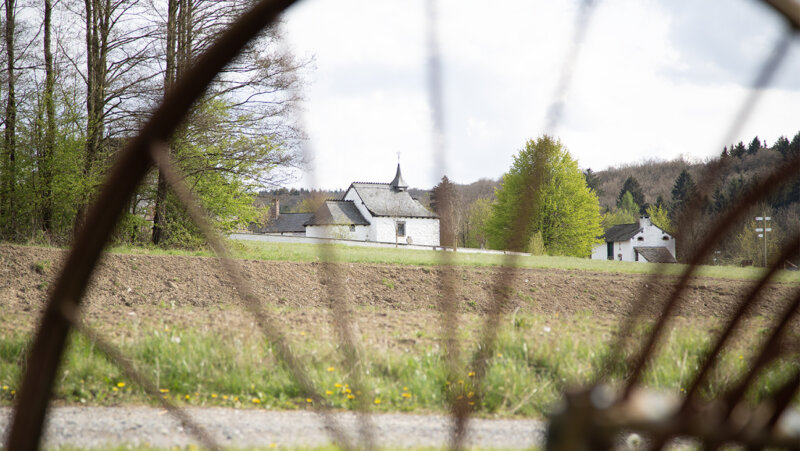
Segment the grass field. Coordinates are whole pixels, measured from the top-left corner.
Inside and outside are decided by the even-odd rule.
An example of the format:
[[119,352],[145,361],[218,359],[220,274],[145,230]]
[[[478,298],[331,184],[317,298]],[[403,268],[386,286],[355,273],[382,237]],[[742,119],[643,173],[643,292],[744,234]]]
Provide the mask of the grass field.
[[[670,275],[681,275],[688,266],[680,264],[662,265],[644,263],[597,260],[583,258],[552,256],[516,256],[512,258],[505,255],[466,253],[454,252],[452,256],[451,264],[467,266],[511,266],[527,268],[581,270],[598,272],[643,274],[660,273]],[[414,265],[438,265],[443,254],[436,251],[333,245],[329,247],[337,260],[345,262]],[[305,244],[272,243],[249,241],[229,241],[229,243],[234,255],[238,258],[257,260],[300,261],[319,261],[320,257],[319,245]],[[757,280],[764,274],[764,269],[754,267],[712,266],[700,266],[697,276],[745,280]],[[206,250],[190,251],[118,246],[110,249],[111,252],[199,256],[212,256],[211,252]],[[775,277],[775,281],[795,283],[800,283],[800,271],[780,271]]]
[[[363,363],[366,379],[363,387],[352,387],[353,379],[343,368],[336,344],[326,339],[301,332],[292,336],[293,350],[299,355],[325,402],[337,409],[351,410],[363,399],[374,411],[430,412],[445,413],[450,397],[464,397],[473,403],[478,415],[543,418],[567,386],[589,382],[608,351],[607,342],[613,331],[593,317],[556,319],[521,314],[504,328],[489,364],[485,385],[482,390],[473,383],[474,371],[468,365],[456,374],[448,374],[442,350],[436,345],[415,346],[405,349],[363,349]],[[273,348],[256,334],[235,334],[231,336],[165,328],[141,328],[137,336],[122,339],[118,346],[160,387],[161,395],[183,405],[281,409],[308,409],[314,402],[302,392],[287,369],[277,358]],[[74,334],[54,397],[55,402],[94,405],[155,404],[83,336]],[[680,394],[696,370],[709,341],[706,326],[686,320],[672,330],[644,380],[647,387]],[[0,335],[0,405],[10,405],[15,397],[29,336],[21,334]],[[706,386],[707,396],[715,396],[732,384],[747,366],[754,344],[751,337],[730,349]],[[762,375],[750,394],[750,399],[756,401],[771,392],[800,366],[796,361],[787,360],[775,365]],[[465,331],[461,341],[466,345],[476,342],[476,335]],[[749,329],[759,331],[757,323]]]

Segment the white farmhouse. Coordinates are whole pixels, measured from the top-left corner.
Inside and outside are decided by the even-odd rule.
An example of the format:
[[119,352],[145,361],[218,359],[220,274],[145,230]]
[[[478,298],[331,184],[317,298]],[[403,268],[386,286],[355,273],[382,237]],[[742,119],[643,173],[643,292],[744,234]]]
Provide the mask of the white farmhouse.
[[307,237],[346,239],[364,241],[439,246],[439,218],[427,209],[407,192],[408,185],[403,181],[399,163],[396,174],[391,183],[373,183],[353,182],[340,200],[330,200],[325,202],[304,225]]
[[610,228],[603,237],[604,243],[594,246],[591,259],[599,259],[661,263],[676,263],[675,254],[675,238],[652,223],[649,217],[643,215],[637,223],[616,225]]

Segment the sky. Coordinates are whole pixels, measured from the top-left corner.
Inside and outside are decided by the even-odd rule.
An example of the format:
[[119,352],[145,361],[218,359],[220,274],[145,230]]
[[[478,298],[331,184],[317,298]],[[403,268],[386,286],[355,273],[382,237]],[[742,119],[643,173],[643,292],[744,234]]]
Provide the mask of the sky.
[[[309,169],[298,174],[292,187],[344,189],[353,181],[391,182],[399,156],[404,178],[411,187],[430,188],[444,176],[458,183],[471,183],[481,178],[500,178],[526,141],[545,133],[546,120],[575,31],[578,1],[526,0],[477,1],[471,0],[437,0],[436,32],[441,64],[444,166],[436,162],[428,88],[427,0],[303,0],[286,13],[282,23],[287,46],[300,58],[312,60],[306,71],[301,123],[308,137],[304,147]],[[595,170],[653,159],[702,160],[720,154],[735,114],[747,96],[758,71],[788,27],[776,13],[755,0],[604,0],[595,2],[564,99],[562,118],[553,132],[582,167]],[[781,135],[792,137],[800,130],[800,45],[795,39],[771,86],[763,92],[753,114],[733,139],[748,142],[756,135],[771,144]]]

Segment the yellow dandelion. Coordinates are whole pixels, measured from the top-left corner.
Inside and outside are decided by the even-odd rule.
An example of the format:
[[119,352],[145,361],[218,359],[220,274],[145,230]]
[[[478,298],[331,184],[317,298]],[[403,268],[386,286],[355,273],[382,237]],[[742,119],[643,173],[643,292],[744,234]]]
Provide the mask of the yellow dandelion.
[[503,357],[503,354],[501,353],[497,353],[497,357]]
[[212,392],[211,397],[215,399],[216,398],[219,396],[215,393],[213,393]]
[[117,385],[117,387],[122,388],[126,386],[125,382],[118,382]]
[[239,402],[237,401],[239,401],[239,397],[237,396],[236,395],[233,399],[233,401]]
[[342,384],[338,383],[337,383],[333,385],[335,386],[333,387],[338,388],[342,388]]
[[743,355],[740,355],[739,358],[741,361],[743,359]]
[[198,397],[196,396],[199,396],[199,392],[195,392],[194,395],[194,396]]
[[405,392],[401,394],[402,397],[406,398],[410,398],[413,396],[409,393]]
[[408,391],[408,387],[406,386],[404,386],[403,389],[403,391]]
[[163,400],[164,399],[168,399],[168,395],[162,395]]
[[381,402],[382,401],[378,398],[375,398],[374,400],[374,404],[379,405]]
[[253,398],[251,403],[258,404],[261,402],[259,398]]
[[469,392],[467,395],[468,398],[472,398],[474,396],[474,392]]
[[229,398],[229,396],[228,395],[224,395],[222,396],[223,400],[228,400]]
[[331,366],[327,368],[328,373],[329,372],[332,372],[336,369],[332,366]]
[[305,331],[301,331],[300,334],[301,336],[305,336],[306,335]]
[[475,372],[474,371],[470,371],[468,374],[468,377],[473,377],[475,376]]
[[475,403],[471,401],[468,403],[470,406],[474,406]]
[[327,390],[325,391],[326,395],[332,395],[333,393],[333,391]]
[[464,383],[464,381],[462,380],[458,380],[458,384],[461,385],[465,384]]
[[187,400],[191,399],[191,396],[188,394],[186,394],[184,398]]
[[348,388],[346,387],[349,387],[349,384],[345,383],[344,386],[344,387]]
[[6,391],[6,389],[7,391],[9,387],[7,385],[3,385],[2,388],[2,390]]
[[309,398],[307,398],[306,401],[308,403],[313,403],[313,399]]
[[354,395],[350,394],[348,394],[347,397],[347,399],[354,399],[355,397]]
[[269,446],[269,448],[276,448],[277,446],[277,444],[275,443],[270,443]]
[[112,391],[115,392],[119,391],[118,390],[118,388],[116,387],[112,387]]
[[162,393],[169,393],[169,389],[163,388],[162,387],[159,391]]
[[16,394],[16,390],[11,390],[10,393],[11,395],[15,395]]
[[344,391],[346,393],[350,393],[352,392],[351,389],[347,388],[345,388]]

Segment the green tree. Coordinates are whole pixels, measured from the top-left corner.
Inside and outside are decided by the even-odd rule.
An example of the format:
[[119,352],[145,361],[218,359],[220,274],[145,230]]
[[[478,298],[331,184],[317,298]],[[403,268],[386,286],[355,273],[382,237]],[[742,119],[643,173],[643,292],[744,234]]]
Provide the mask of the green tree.
[[631,212],[627,210],[617,209],[618,210],[606,212],[602,217],[601,223],[603,230],[607,231],[607,230],[616,225],[623,224],[629,224],[637,222],[637,214]]
[[431,194],[431,206],[440,219],[440,245],[456,249],[458,244],[458,233],[462,220],[461,204],[462,204],[461,196],[456,186],[444,175],[439,184],[434,187]]
[[790,141],[784,136],[780,136],[775,142],[772,149],[778,152],[785,158],[786,158],[790,148]]
[[492,211],[492,203],[490,199],[486,198],[478,198],[469,205],[467,215],[467,230],[465,244],[466,247],[475,248],[485,248],[487,244],[487,239],[486,226]]
[[618,195],[617,202],[618,207],[625,193],[628,192],[631,194],[636,205],[641,208],[645,206],[645,197],[643,193],[642,189],[639,183],[633,176],[629,176],[625,181]]
[[630,191],[625,191],[618,203],[618,209],[630,213],[634,218],[639,213],[640,207],[635,201],[633,196]]
[[744,144],[740,141],[739,143],[734,146],[731,146],[730,151],[730,155],[741,159],[746,153],[746,148]]
[[587,186],[594,191],[597,196],[602,196],[603,191],[600,187],[601,182],[599,177],[591,168],[587,168],[583,173]]
[[492,214],[487,223],[487,229],[489,246],[496,249],[526,250],[534,233],[540,232],[547,253],[553,255],[588,256],[602,231],[600,224],[599,203],[596,194],[586,185],[586,181],[576,162],[560,142],[546,135],[534,140],[530,140],[515,158],[511,168],[503,177],[501,187],[496,190],[497,201],[492,205]]
[[758,137],[756,136],[747,147],[747,154],[750,155],[755,155],[762,148],[762,144]]
[[671,193],[672,195],[672,211],[673,215],[672,219],[673,223],[675,220],[691,202],[697,194],[696,186],[690,174],[684,169],[676,179]]
[[671,222],[669,218],[669,213],[664,207],[660,205],[655,204],[648,207],[646,211],[647,215],[650,217],[651,222],[655,225],[668,233],[673,234],[672,226]]

